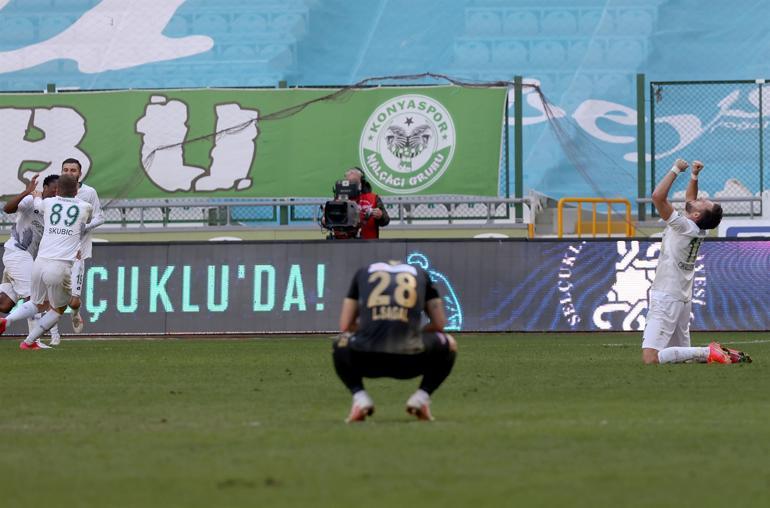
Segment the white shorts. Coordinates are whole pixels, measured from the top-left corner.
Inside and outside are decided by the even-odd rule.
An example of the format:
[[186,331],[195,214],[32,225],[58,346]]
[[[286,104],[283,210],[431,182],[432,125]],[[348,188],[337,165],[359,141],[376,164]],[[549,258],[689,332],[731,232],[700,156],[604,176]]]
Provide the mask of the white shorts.
[[692,303],[678,300],[667,294],[659,291],[651,290],[648,310],[643,338],[642,348],[650,348],[659,351],[668,347],[690,347],[690,335],[689,331],[691,310]]
[[39,305],[44,303],[47,298],[52,308],[66,307],[69,303],[71,292],[71,261],[53,260],[39,258],[34,261],[32,273],[32,288],[31,301]]
[[29,298],[31,291],[31,279],[34,260],[29,252],[21,250],[19,251],[11,251],[5,250],[3,256],[4,271],[0,288],[0,292],[5,293],[15,302],[23,298]]

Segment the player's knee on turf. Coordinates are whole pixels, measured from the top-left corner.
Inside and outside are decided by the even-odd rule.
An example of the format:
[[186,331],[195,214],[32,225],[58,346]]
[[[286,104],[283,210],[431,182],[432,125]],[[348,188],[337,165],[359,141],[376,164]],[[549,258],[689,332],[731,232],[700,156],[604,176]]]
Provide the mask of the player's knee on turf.
[[644,364],[655,364],[659,363],[658,356],[658,351],[654,349],[650,348],[643,348],[642,351],[642,360]]

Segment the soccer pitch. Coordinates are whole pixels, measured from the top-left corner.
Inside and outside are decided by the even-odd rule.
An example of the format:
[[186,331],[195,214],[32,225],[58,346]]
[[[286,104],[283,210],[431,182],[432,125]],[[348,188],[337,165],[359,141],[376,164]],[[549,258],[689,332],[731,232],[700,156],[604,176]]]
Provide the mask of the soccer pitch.
[[3,506],[201,506],[391,507],[402,506],[725,506],[766,506],[770,497],[770,367],[770,337],[766,334],[693,334],[694,345],[716,338],[751,353],[754,364],[641,366],[638,334],[556,334],[458,335],[460,350],[454,373],[434,396],[434,423],[415,422],[404,411],[404,402],[417,383],[373,379],[366,385],[376,404],[375,416],[363,424],[343,424],[351,400],[332,370],[329,338],[276,338],[252,340],[163,340],[67,341],[56,351],[19,352],[17,340],[0,341],[0,490]]

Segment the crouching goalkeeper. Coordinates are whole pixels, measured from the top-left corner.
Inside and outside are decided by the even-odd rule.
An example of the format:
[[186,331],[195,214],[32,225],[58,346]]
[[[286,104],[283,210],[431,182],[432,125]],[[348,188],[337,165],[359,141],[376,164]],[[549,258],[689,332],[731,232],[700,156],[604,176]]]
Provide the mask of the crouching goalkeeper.
[[[399,379],[408,379],[423,376],[419,387],[406,402],[406,411],[420,420],[433,420],[430,409],[431,395],[449,375],[455,362],[457,346],[453,337],[442,332],[446,319],[441,298],[423,269],[399,262],[378,262],[357,270],[342,306],[340,318],[340,335],[333,344],[333,361],[338,376],[353,395],[352,407],[346,422],[361,421],[374,413],[374,402],[364,388],[363,378],[389,377]],[[421,330],[421,319],[423,310],[431,321]]]

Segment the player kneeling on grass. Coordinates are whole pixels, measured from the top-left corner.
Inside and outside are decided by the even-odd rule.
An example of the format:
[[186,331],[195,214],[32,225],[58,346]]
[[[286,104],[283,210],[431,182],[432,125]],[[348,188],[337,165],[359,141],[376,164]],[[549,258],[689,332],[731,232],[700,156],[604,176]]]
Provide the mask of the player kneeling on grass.
[[[374,263],[357,271],[343,304],[340,319],[341,334],[335,341],[333,347],[334,366],[339,377],[353,395],[352,407],[346,422],[361,421],[374,413],[374,402],[364,389],[363,378],[389,377],[399,379],[408,379],[423,376],[419,388],[406,402],[406,411],[421,420],[432,420],[430,409],[431,395],[449,375],[454,364],[457,347],[454,338],[442,332],[446,322],[442,301],[424,269],[393,261]],[[431,320],[421,331],[420,327],[423,309]]]
[[690,166],[685,160],[678,159],[673,167],[659,183],[652,194],[652,200],[660,216],[667,224],[663,236],[655,278],[650,291],[649,307],[642,345],[642,359],[645,364],[697,362],[704,363],[736,363],[752,361],[745,353],[725,348],[715,342],[706,347],[690,347],[690,335],[689,331],[694,270],[699,249],[709,230],[717,227],[722,220],[722,209],[720,205],[704,198],[698,198],[698,176],[704,166],[700,161],[694,161],[691,178],[687,187],[685,213],[681,214],[674,210],[667,197],[675,179]]
[[5,331],[7,323],[26,319],[45,308],[46,298],[50,303],[51,308],[42,316],[26,338],[20,345],[21,349],[40,349],[42,344],[36,340],[56,324],[67,307],[71,297],[71,271],[73,263],[79,252],[86,225],[91,217],[92,209],[91,205],[75,197],[78,191],[77,180],[69,175],[62,175],[58,181],[57,196],[43,201],[44,229],[37,256],[33,264],[31,280],[31,299],[18,307],[6,318],[0,318],[0,334]]

